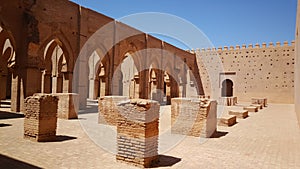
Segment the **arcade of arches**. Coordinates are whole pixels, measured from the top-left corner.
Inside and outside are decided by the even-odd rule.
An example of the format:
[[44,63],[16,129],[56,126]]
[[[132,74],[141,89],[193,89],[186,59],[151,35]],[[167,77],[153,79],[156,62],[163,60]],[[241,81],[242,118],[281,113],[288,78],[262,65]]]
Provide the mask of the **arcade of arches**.
[[[94,99],[107,95],[123,95],[132,98],[140,98],[153,99],[163,103],[170,103],[170,98],[180,96],[184,97],[196,93],[203,95],[203,91],[195,54],[180,49],[128,26],[118,22],[113,19],[80,6],[67,0],[55,1],[50,0],[36,1],[28,1],[12,0],[5,3],[0,13],[0,46],[1,56],[0,61],[1,85],[0,95],[1,99],[11,99],[11,110],[17,112],[23,111],[25,98],[36,93],[79,93],[81,107],[85,106],[87,98]],[[103,44],[100,43],[94,46],[90,45],[91,51],[87,52],[84,58],[78,58],[82,49],[90,37],[99,29],[110,24],[113,31],[104,36]],[[105,44],[114,41],[113,37],[121,39],[113,46]],[[147,52],[146,56],[141,56],[142,50],[157,49],[152,52]],[[134,35],[121,38],[124,31]],[[188,88],[195,88],[193,92],[188,92]],[[64,11],[58,10],[57,6]],[[78,73],[75,67],[79,68]]]

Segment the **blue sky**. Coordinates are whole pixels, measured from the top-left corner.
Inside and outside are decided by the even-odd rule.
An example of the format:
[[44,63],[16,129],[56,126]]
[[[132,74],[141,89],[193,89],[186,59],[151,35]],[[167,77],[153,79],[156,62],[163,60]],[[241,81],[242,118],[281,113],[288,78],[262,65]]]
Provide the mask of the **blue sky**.
[[[236,45],[261,43],[265,42],[288,41],[294,40],[296,14],[297,0],[213,0],[143,0],[109,0],[102,1],[100,0],[72,0],[72,1],[89,8],[116,19],[132,14],[144,12],[158,12],[172,14],[184,19],[190,22],[200,29],[209,38],[213,45],[217,47],[222,46],[234,46]],[[163,39],[172,43],[173,43],[171,39],[165,38]],[[203,46],[199,45],[200,49]],[[194,45],[192,48],[196,48]]]

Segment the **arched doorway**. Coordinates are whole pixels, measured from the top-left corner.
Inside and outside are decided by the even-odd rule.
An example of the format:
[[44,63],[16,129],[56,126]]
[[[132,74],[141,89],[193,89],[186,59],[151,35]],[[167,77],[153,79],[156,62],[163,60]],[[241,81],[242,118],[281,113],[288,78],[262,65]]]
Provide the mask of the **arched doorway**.
[[221,96],[224,97],[232,97],[233,95],[233,82],[229,79],[225,79],[222,83],[222,91]]

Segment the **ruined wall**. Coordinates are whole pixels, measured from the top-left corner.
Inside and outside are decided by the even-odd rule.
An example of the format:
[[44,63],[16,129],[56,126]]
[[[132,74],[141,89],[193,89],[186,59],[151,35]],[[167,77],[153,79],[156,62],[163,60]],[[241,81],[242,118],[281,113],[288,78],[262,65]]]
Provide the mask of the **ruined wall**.
[[[261,47],[259,44],[245,46],[247,45],[232,47],[234,46],[215,49],[196,50],[197,58],[204,89],[206,95],[210,95],[211,91],[210,86],[211,80],[205,66],[206,65],[215,69],[214,76],[216,76],[214,83],[218,83],[219,87],[219,98],[221,95],[222,80],[231,79],[233,83],[233,96],[237,96],[238,101],[251,101],[251,97],[266,97],[270,103],[294,103],[294,71],[295,57],[294,53],[295,47],[295,43],[288,44],[287,42],[282,43],[278,42],[275,44],[271,43],[267,46],[264,42]],[[221,67],[216,64],[218,59],[222,63]]]
[[217,119],[217,105],[216,101],[205,99],[175,98],[171,98],[171,105],[171,132],[174,134],[178,134],[199,137],[210,137],[216,131]]
[[25,102],[25,107],[24,130],[24,138],[29,139],[36,141],[52,141],[56,139],[57,114],[57,106],[58,100],[57,98],[50,95],[38,95],[34,96],[26,97]]

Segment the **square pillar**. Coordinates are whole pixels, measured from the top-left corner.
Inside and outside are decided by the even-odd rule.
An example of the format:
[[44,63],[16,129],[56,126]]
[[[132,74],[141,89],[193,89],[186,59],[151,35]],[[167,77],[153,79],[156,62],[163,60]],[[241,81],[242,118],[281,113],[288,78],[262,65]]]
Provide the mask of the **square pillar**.
[[174,134],[186,135],[190,136],[201,137],[207,138],[212,136],[212,134],[216,131],[217,127],[217,102],[213,100],[203,99],[176,98],[172,98],[171,103],[171,133]]
[[150,167],[157,162],[158,158],[158,137],[159,131],[158,127],[159,121],[159,112],[160,106],[158,102],[150,100],[138,99],[133,99],[129,101],[124,103],[120,103],[118,107],[122,116],[122,117],[118,119],[117,128],[117,153],[116,157],[117,161],[126,163],[134,165],[140,167]]
[[44,95],[40,94],[40,95],[31,96],[26,98],[25,101],[25,105],[24,132],[24,138],[39,142],[44,141],[52,141],[56,139],[57,114],[57,108],[58,100],[56,97],[49,95]]

